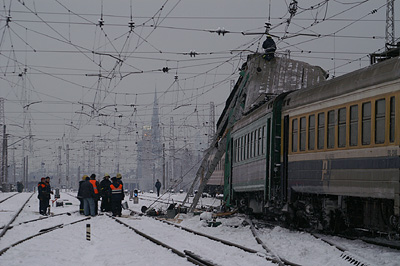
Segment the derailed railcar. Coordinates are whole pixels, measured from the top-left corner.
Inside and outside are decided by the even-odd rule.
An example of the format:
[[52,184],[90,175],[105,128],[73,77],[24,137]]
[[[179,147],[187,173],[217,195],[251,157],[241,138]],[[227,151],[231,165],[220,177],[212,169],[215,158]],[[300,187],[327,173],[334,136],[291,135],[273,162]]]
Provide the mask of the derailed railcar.
[[225,163],[225,192],[228,191],[229,195],[224,195],[235,205],[245,211],[250,211],[254,213],[265,213],[265,204],[272,201],[277,204],[286,192],[282,190],[280,185],[282,181],[280,157],[281,146],[281,107],[287,91],[300,89],[317,83],[325,79],[326,74],[320,67],[312,66],[306,63],[286,58],[276,58],[270,61],[263,60],[261,55],[250,56],[244,75],[249,78],[240,97],[240,106],[235,118],[240,117],[227,132],[228,140]]
[[292,210],[292,218],[298,223],[313,224],[333,230],[347,226],[389,231],[394,228],[399,230],[400,178],[400,59],[397,57],[342,76],[313,87],[291,93],[284,98],[282,110],[283,142],[281,154],[283,189],[287,191],[287,200]]

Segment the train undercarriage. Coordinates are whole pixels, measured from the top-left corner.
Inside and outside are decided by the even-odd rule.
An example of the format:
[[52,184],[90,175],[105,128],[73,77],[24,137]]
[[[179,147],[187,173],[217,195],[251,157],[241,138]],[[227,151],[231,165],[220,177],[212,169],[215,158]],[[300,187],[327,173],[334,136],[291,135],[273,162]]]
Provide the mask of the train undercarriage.
[[400,230],[400,221],[399,216],[394,215],[394,201],[389,199],[379,199],[343,196],[297,193],[293,192],[291,196],[291,202],[287,203],[276,200],[268,202],[263,202],[263,192],[235,193],[235,203],[240,212],[259,216],[266,220],[278,222],[287,227],[298,228],[314,231],[337,234],[367,234],[373,236],[386,234],[399,236]]

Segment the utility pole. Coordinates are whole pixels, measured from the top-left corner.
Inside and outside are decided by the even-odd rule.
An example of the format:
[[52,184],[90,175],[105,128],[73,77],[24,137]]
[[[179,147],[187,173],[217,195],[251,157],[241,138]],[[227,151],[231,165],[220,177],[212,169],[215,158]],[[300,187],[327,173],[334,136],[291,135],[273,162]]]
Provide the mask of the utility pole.
[[67,189],[71,187],[71,184],[69,184],[69,144],[66,144],[66,187]]
[[60,188],[61,184],[61,168],[62,164],[61,157],[61,152],[62,146],[58,146],[58,158],[57,171],[58,185]]
[[386,25],[385,46],[386,50],[390,50],[390,46],[395,46],[395,35],[394,6],[394,0],[387,0],[386,19]]
[[170,179],[171,181],[175,179],[174,171],[175,165],[175,150],[174,133],[174,121],[172,116],[170,119],[170,138],[171,136],[170,143],[170,164],[171,174]]
[[[241,117],[241,111],[239,113],[240,103],[243,98],[243,89],[248,81],[248,74],[244,80],[241,79],[237,84],[238,88],[228,106],[227,111],[221,119],[215,135],[211,144],[203,158],[202,162],[197,172],[194,180],[182,204],[184,206],[196,183],[202,178],[200,185],[191,205],[188,211],[193,211],[197,204],[200,198],[205,186],[225,152],[227,145],[227,135],[229,132],[235,121]],[[211,158],[211,163],[208,162]]]
[[209,124],[208,141],[209,146],[212,142],[215,134],[215,107],[214,102],[210,102],[210,109]]
[[7,184],[8,183],[7,172],[7,137],[6,130],[6,126],[4,123],[3,127],[3,131],[2,148],[2,152],[1,177],[1,185]]
[[[162,165],[163,169],[162,167],[163,174],[162,177],[163,175],[163,179],[162,183],[164,188],[166,187],[166,178],[165,173],[166,173],[165,169],[166,171],[165,160],[165,145],[163,142],[163,147],[162,151],[163,157],[162,155],[163,161]],[[161,190],[164,191],[164,190],[165,189]]]
[[0,144],[2,156],[1,157],[1,176],[0,181],[1,179],[1,183],[0,185],[2,186],[7,183],[7,141],[6,128],[4,110],[4,98],[0,98],[0,125],[3,125],[3,134],[0,134],[2,137],[1,146]]

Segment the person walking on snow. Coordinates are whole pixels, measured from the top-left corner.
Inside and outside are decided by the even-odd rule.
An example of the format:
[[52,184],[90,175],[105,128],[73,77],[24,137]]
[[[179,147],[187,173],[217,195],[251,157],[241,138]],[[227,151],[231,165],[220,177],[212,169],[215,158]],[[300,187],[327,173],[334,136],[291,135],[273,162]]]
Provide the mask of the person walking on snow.
[[157,197],[159,197],[161,185],[161,182],[159,180],[158,178],[155,184],[155,185],[157,192]]

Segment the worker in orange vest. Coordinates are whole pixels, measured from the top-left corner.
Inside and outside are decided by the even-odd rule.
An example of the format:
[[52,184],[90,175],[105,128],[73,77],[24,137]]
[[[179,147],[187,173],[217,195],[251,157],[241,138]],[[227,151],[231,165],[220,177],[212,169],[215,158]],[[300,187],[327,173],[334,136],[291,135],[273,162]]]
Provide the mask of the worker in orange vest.
[[117,216],[121,217],[122,212],[122,208],[121,203],[124,198],[123,185],[116,177],[112,177],[112,182],[110,186],[111,190],[111,207],[113,215],[113,216]]
[[97,216],[98,212],[98,202],[100,198],[99,189],[99,183],[96,179],[96,175],[95,174],[91,174],[90,179],[90,183],[92,184],[95,194],[94,200],[95,204],[95,213]]

